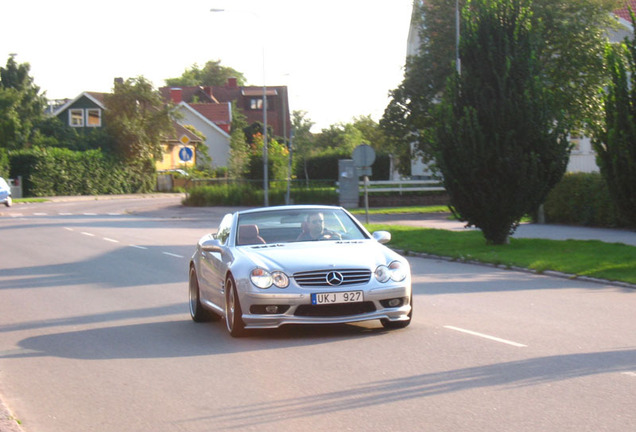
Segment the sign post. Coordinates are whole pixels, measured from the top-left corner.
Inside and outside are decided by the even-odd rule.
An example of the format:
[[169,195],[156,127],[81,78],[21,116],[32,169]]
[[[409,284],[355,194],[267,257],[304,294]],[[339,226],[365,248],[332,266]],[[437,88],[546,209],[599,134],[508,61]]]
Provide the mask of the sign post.
[[353,157],[354,165],[356,168],[358,176],[364,176],[364,193],[365,209],[366,223],[369,224],[368,203],[368,190],[369,176],[372,175],[372,165],[375,160],[375,152],[372,147],[366,144],[361,144],[356,147],[353,152]]

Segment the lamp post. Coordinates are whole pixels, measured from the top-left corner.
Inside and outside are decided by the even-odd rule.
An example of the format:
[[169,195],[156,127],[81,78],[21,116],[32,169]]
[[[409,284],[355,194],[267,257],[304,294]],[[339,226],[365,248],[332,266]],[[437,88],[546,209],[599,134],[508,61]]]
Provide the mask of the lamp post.
[[456,0],[455,5],[455,27],[456,33],[455,37],[456,41],[456,69],[458,74],[461,75],[461,63],[459,51],[460,35],[460,17],[459,0]]
[[[265,68],[265,44],[263,41],[262,50],[262,63],[263,85],[262,100],[263,120],[263,178],[264,202],[264,206],[269,206],[268,179],[268,153],[267,108],[267,94]],[[220,13],[225,12],[225,9],[219,8],[212,8],[209,12],[216,13]],[[257,16],[254,12],[250,12],[252,15]]]

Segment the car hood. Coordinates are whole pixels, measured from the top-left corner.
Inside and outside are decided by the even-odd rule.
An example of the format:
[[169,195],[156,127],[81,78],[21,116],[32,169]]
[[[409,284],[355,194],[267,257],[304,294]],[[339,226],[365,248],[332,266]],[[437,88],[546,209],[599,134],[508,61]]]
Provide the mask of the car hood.
[[387,263],[400,258],[399,255],[374,240],[362,240],[360,241],[330,241],[287,243],[240,247],[240,254],[252,261],[254,265],[271,271],[281,270],[291,275],[297,272],[336,268],[340,269],[347,268],[366,268],[372,271],[379,265]]

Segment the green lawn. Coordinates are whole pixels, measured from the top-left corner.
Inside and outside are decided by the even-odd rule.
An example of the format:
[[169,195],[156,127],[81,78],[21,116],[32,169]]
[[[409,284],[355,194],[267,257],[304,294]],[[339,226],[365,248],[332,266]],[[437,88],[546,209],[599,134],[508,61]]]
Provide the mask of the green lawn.
[[[441,205],[437,206],[420,206],[385,208],[369,208],[369,214],[411,214],[434,213],[449,213],[450,211],[447,205]],[[366,213],[364,208],[350,209],[349,212],[355,215],[362,215]]]
[[480,231],[467,231],[461,232],[404,226],[371,224],[366,226],[369,231],[385,230],[392,233],[392,241],[388,244],[393,248],[410,252],[418,252],[453,258],[459,260],[470,260],[507,266],[533,269],[539,272],[550,270],[576,275],[626,282],[636,284],[636,247],[622,244],[612,244],[596,241],[569,240],[565,241],[538,239],[511,239],[509,245],[496,246],[487,245]]

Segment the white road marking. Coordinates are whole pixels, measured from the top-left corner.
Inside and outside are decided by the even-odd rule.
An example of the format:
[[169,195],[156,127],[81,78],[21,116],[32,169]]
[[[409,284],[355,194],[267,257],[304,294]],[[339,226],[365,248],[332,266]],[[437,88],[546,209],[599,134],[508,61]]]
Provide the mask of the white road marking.
[[62,213],[58,213],[58,215],[64,216],[68,216],[73,214],[69,212],[60,212]]
[[47,214],[48,213],[41,212],[37,212],[32,215],[37,216],[46,216]]
[[183,256],[167,252],[163,251],[165,252],[162,252],[163,254],[174,257],[180,258],[184,258]]
[[83,213],[83,215],[90,216],[94,216],[98,215],[96,213],[92,213],[86,212],[87,213]]
[[105,237],[104,236],[103,240],[114,243],[119,243],[119,241],[117,240]]
[[88,236],[93,237],[96,235],[88,232],[81,232],[81,234]]
[[631,376],[632,377],[636,377],[636,372],[622,372],[623,375]]
[[131,244],[128,246],[135,248],[146,250],[149,248],[137,245]]
[[479,337],[503,343],[517,347],[527,347],[527,345],[522,344],[504,339],[493,336],[488,335],[452,326],[443,326],[445,328],[468,334]]
[[68,227],[64,227],[65,230],[70,231],[75,231],[73,229]]

